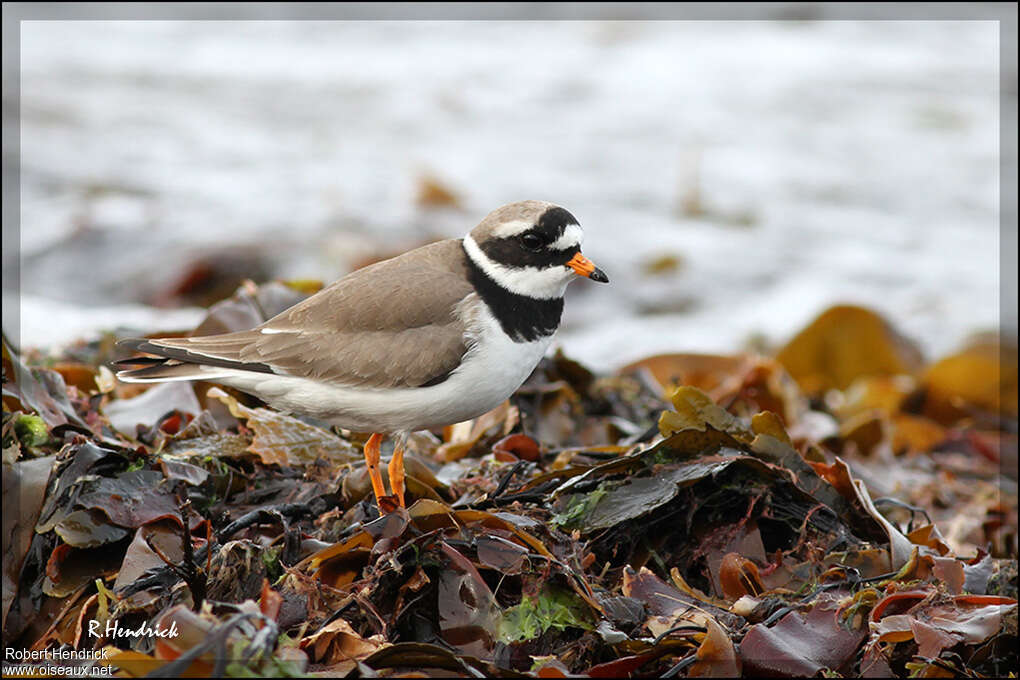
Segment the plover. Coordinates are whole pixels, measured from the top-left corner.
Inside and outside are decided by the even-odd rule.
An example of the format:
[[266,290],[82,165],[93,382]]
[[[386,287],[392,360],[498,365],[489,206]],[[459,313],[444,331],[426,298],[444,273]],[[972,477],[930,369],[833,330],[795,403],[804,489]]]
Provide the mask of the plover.
[[[427,245],[353,272],[251,330],[201,337],[124,340],[131,348],[157,357],[128,359],[121,363],[136,367],[116,374],[122,381],[139,383],[184,380],[212,380],[254,395],[279,410],[307,415],[349,430],[372,433],[363,449],[378,507],[404,505],[403,447],[412,431],[437,428],[479,416],[506,400],[529,376],[546,351],[559,324],[567,286],[577,275],[608,283],[607,275],[579,252],[584,233],[574,216],[560,206],[534,200],[508,204],[490,213],[464,239],[449,239]],[[388,468],[393,497],[388,504],[379,465],[382,435],[395,436],[396,447]]]

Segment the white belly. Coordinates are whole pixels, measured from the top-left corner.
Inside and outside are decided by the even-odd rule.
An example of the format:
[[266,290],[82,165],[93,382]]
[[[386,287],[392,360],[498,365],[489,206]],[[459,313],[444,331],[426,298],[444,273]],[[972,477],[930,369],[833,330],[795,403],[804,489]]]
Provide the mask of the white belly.
[[388,433],[436,428],[476,417],[492,409],[510,396],[527,378],[544,355],[552,340],[552,336],[526,343],[516,343],[504,334],[495,318],[482,305],[476,316],[472,335],[475,339],[461,365],[443,382],[433,386],[416,388],[380,388],[354,387],[317,382],[303,378],[245,372],[217,378],[221,382],[255,394],[277,409],[312,416],[340,427],[357,431]]

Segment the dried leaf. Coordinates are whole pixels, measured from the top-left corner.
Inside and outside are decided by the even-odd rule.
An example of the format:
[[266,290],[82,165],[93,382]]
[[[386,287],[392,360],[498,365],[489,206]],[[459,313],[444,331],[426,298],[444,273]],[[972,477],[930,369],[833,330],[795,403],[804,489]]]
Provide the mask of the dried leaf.
[[482,438],[494,436],[506,437],[519,421],[519,413],[517,408],[511,405],[509,401],[504,401],[500,405],[480,416],[470,421],[466,421],[446,428],[445,435],[446,441],[439,448],[436,455],[442,460],[448,462],[458,460],[466,456]]
[[122,527],[135,528],[164,518],[180,523],[179,504],[170,487],[166,484],[162,473],[154,470],[131,470],[114,477],[104,477],[83,486],[85,490],[77,500],[83,507],[101,510],[112,522]]
[[735,601],[746,595],[756,596],[764,592],[765,588],[761,581],[756,564],[738,554],[731,552],[724,556],[719,569],[719,580],[724,595],[729,599]]
[[167,444],[163,451],[163,457],[172,456],[178,458],[236,458],[252,455],[249,449],[250,443],[250,438],[243,435],[225,432],[206,434],[199,436],[175,439]]
[[859,376],[914,374],[921,368],[922,356],[916,345],[899,334],[887,321],[871,310],[853,306],[842,305],[828,309],[791,340],[775,357],[779,361],[808,394],[819,394],[830,388],[845,389]]
[[907,534],[907,538],[915,545],[921,545],[933,549],[941,555],[945,555],[952,552],[935,525],[931,524],[926,524],[915,529]]
[[893,437],[892,443],[893,449],[896,453],[911,452],[926,452],[934,450],[939,444],[946,440],[948,434],[945,428],[933,421],[926,418],[905,414],[897,414],[892,417]]
[[839,670],[852,659],[867,634],[863,631],[849,630],[841,625],[838,614],[838,604],[848,593],[844,591],[829,592],[819,595],[806,613],[792,611],[770,627],[760,623],[751,626],[740,645],[740,657],[743,662],[745,672],[772,675],[813,676],[823,669]]
[[57,476],[56,482],[46,497],[36,527],[36,533],[44,533],[50,531],[68,514],[73,511],[75,495],[80,492],[84,484],[96,469],[105,464],[111,459],[120,459],[117,455],[106,449],[101,448],[91,441],[72,445],[70,449],[63,452],[57,468],[54,472]]
[[725,608],[728,603],[723,599],[711,597],[700,590],[688,584],[677,567],[673,567],[670,571],[670,576],[673,583],[680,591],[690,596],[698,601],[715,606]]
[[695,388],[683,386],[678,388],[672,395],[672,402],[676,411],[665,411],[660,418],[659,425],[660,433],[665,437],[687,430],[705,431],[710,428],[715,431],[729,435],[730,440],[722,439],[721,443],[726,442],[732,444],[738,442],[750,443],[754,436],[735,417],[719,406],[705,393]]
[[74,548],[65,544],[59,544],[47,561],[45,578],[42,584],[42,592],[53,598],[65,598],[98,578],[115,574],[121,562],[119,552],[103,548],[83,549]]
[[491,567],[505,574],[519,574],[529,552],[527,548],[497,536],[479,536],[476,540],[476,547],[478,558],[481,563]]
[[529,436],[522,434],[514,434],[503,438],[493,445],[493,450],[511,453],[517,458],[521,460],[534,461],[538,460],[540,453],[540,448],[537,442]]
[[208,396],[217,399],[227,406],[234,417],[245,420],[256,436],[248,449],[258,456],[264,463],[295,466],[312,464],[320,458],[336,464],[348,464],[361,460],[362,454],[351,445],[331,433],[287,415],[264,408],[247,408],[218,387],[209,389]]
[[438,577],[438,618],[440,633],[447,643],[467,654],[475,656],[486,655],[493,647],[499,615],[499,609],[489,588],[471,562],[450,545],[444,542],[439,546],[447,564]]
[[941,605],[929,608],[924,611],[927,623],[947,633],[958,635],[967,644],[983,643],[1000,630],[1003,618],[1010,609],[1015,609],[1017,605],[1015,600],[1008,604],[998,602],[984,605],[978,604],[972,606],[971,601],[978,603],[982,601],[978,596],[959,596],[952,605]]
[[3,510],[2,514],[3,546],[3,556],[2,621],[5,621],[18,589],[21,571],[34,534],[34,527],[39,518],[49,477],[54,466],[55,456],[50,456],[3,465]]
[[311,661],[332,666],[347,661],[358,661],[368,657],[387,644],[381,635],[374,635],[367,639],[357,634],[346,620],[338,617],[315,632],[300,641],[300,648],[307,652]]
[[204,469],[195,465],[180,461],[175,461],[164,458],[160,458],[160,467],[166,480],[171,481],[178,480],[183,481],[192,486],[199,486],[205,482],[209,477],[209,473]]
[[99,662],[102,666],[114,668],[128,677],[139,678],[147,676],[165,665],[167,661],[163,659],[157,659],[151,655],[131,650],[123,650],[109,644],[102,649],[103,654]]
[[918,646],[918,655],[928,658],[938,658],[943,649],[955,646],[963,637],[944,630],[913,617],[909,617],[911,631]]
[[853,500],[873,519],[882,527],[889,539],[890,547],[890,569],[900,569],[910,558],[913,548],[911,541],[905,536],[876,509],[862,480],[852,478],[849,466],[838,456],[832,465],[812,463],[811,466],[843,496]]
[[733,643],[720,625],[713,618],[708,618],[705,623],[708,632],[695,654],[697,659],[688,672],[688,677],[740,677],[741,667],[740,661],[736,654]]
[[[155,641],[155,658],[165,660],[175,660],[185,653],[205,642],[212,635],[217,623],[211,616],[203,616],[194,612],[184,605],[176,605],[168,610],[153,623],[153,628],[168,633],[164,636],[156,636]],[[216,661],[214,650],[210,649],[193,660],[180,675],[192,677],[211,674]],[[231,636],[236,639],[241,635],[235,631]]]
[[565,495],[561,499],[563,510],[553,518],[553,522],[568,529],[577,529],[587,534],[645,515],[673,499],[678,493],[677,483],[669,479],[650,477],[629,480],[620,485],[604,483],[595,492]]
[[416,202],[419,206],[432,208],[439,207],[446,207],[459,208],[461,204],[461,199],[456,193],[431,174],[425,174],[419,177]]
[[700,601],[674,588],[660,579],[644,566],[637,573],[628,567],[624,571],[622,590],[625,596],[633,598],[645,604],[652,617],[647,624],[651,632],[657,635],[673,627],[682,621],[697,625],[704,626],[706,620],[713,619],[732,630],[738,629],[743,620],[725,610]]
[[995,337],[979,337],[957,353],[939,360],[925,371],[921,381],[928,391],[924,407],[925,413],[940,423],[950,424],[962,417],[969,416],[974,408],[1015,418],[1018,412],[1017,361],[1017,349],[1015,344],[1002,343]]
[[934,576],[945,584],[948,591],[952,594],[956,595],[962,593],[965,580],[964,564],[952,557],[933,557],[930,558],[933,562],[932,572]]
[[104,544],[118,541],[126,537],[130,532],[125,528],[110,524],[107,518],[100,511],[77,510],[67,515],[55,525],[54,529],[58,536],[68,545],[79,548],[93,548]]
[[20,403],[23,411],[31,411],[38,414],[50,428],[71,422],[86,429],[86,424],[77,413],[68,398],[66,386],[60,374],[48,369],[40,368],[30,369],[23,363],[18,355],[10,350],[5,337],[2,342],[2,350],[4,369],[3,398],[5,409],[11,411],[19,410],[15,403]]
[[459,654],[441,646],[422,643],[398,643],[383,648],[363,661],[364,665],[372,670],[403,669],[416,673],[424,673],[433,669],[445,670],[447,675],[457,673],[466,677],[494,677],[507,674],[494,665],[470,656]]
[[[166,562],[148,545],[151,541],[163,554],[176,563],[183,559],[183,550],[181,544],[181,528],[169,521],[162,521],[148,524],[138,528],[131,543],[129,544],[113,587],[114,591],[119,591],[133,583],[150,569],[163,566]],[[140,603],[148,598],[133,596],[135,603]]]
[[139,425],[148,426],[154,424],[164,415],[176,409],[184,413],[195,415],[203,411],[191,385],[187,382],[168,382],[154,386],[134,398],[114,400],[102,407],[113,428],[133,439]]
[[879,623],[871,623],[871,632],[877,641],[894,643],[901,642],[913,639],[914,635],[912,629],[911,624],[914,619],[912,616],[904,614],[886,616]]
[[680,385],[690,386],[709,393],[717,388],[731,376],[743,373],[750,359],[744,355],[729,356],[702,354],[665,354],[648,357],[625,366],[618,371],[622,376],[642,370],[647,371],[654,379],[660,387],[664,396],[670,394]]
[[316,570],[314,577],[333,588],[343,588],[359,578],[362,570],[368,563],[371,550],[375,542],[372,536],[366,531],[359,531],[342,542],[319,551],[305,560],[309,567]]
[[994,562],[990,555],[985,554],[972,562],[964,566],[964,572],[965,576],[964,589],[968,592],[976,594],[984,594],[987,592],[988,584],[993,572],[994,566]]
[[751,420],[751,428],[754,433],[758,435],[768,435],[778,440],[787,445],[791,445],[791,441],[780,419],[773,412],[763,411],[753,416]]

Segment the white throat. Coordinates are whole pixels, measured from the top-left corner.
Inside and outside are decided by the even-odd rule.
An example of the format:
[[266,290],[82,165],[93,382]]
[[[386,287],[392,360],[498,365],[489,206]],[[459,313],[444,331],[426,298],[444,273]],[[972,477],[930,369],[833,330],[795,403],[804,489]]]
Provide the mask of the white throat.
[[494,261],[485,254],[471,236],[467,234],[462,241],[465,249],[472,262],[495,282],[505,289],[513,293],[539,299],[555,299],[563,297],[567,286],[576,276],[572,270],[565,266],[555,266],[544,268],[530,267],[510,267]]

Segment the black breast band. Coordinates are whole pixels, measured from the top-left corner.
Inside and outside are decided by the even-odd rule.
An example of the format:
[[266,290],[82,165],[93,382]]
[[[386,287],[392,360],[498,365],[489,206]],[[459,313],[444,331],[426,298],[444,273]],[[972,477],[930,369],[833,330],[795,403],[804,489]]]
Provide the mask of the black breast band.
[[516,342],[530,342],[553,334],[558,328],[564,304],[563,298],[543,299],[517,294],[505,289],[485,273],[470,257],[465,250],[464,254],[468,270],[468,277],[478,294],[499,322],[504,332]]

